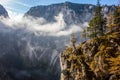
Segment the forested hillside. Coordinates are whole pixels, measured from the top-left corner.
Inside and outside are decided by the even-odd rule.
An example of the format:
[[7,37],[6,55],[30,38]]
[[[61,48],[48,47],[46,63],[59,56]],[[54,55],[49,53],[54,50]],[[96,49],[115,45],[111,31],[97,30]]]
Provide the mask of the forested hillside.
[[83,42],[76,46],[75,41],[76,43],[76,39],[74,34],[72,34],[71,39],[71,41],[72,45],[68,47],[62,52],[60,57],[61,63],[61,80],[119,80],[120,78],[120,6],[117,6],[114,12],[110,12],[108,18],[104,18],[104,16],[102,13],[100,4],[98,2],[96,9],[95,8],[95,13],[89,24],[89,25],[88,29],[83,31],[83,37],[89,36],[89,40],[87,40],[84,42]]

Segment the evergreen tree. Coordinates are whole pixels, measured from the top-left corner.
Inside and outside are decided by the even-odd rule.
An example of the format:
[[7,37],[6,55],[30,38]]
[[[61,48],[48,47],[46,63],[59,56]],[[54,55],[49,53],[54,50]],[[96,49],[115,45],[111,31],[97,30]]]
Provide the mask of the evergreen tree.
[[115,26],[114,23],[114,19],[113,12],[111,10],[110,12],[107,19],[107,32],[111,32],[113,27]]
[[104,33],[106,29],[106,18],[104,18],[104,14],[103,16],[101,8],[99,1],[99,0],[98,1],[98,3],[95,9],[94,16],[91,20],[89,24],[88,30],[90,34],[89,37],[91,37],[91,38],[104,35]]
[[107,24],[108,32],[114,31],[118,31],[120,27],[120,6],[119,5],[115,7],[117,8],[114,10],[114,13],[112,12],[109,13],[108,17],[107,21],[108,19],[108,26]]
[[120,6],[117,6],[114,13],[114,25],[116,26],[116,30],[120,30],[117,28],[120,28]]

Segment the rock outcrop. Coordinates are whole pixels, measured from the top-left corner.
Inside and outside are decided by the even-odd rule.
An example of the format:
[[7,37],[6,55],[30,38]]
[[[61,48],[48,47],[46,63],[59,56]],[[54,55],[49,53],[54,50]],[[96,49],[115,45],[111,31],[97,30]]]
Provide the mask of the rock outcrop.
[[7,16],[8,18],[8,13],[5,8],[1,5],[0,6],[0,16],[2,16],[6,18]]
[[72,47],[68,47],[62,52],[60,57],[61,63],[61,80],[119,80],[120,78],[120,32],[110,32],[112,33],[107,33],[103,36],[101,36],[97,38],[92,39],[82,43],[76,47],[76,52],[73,52],[73,48]]

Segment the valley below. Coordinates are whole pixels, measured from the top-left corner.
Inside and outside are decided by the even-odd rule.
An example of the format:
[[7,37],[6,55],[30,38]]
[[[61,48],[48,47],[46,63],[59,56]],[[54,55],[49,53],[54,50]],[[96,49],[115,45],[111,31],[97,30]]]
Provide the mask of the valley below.
[[[94,14],[95,5],[89,4],[80,4],[68,2],[64,2],[64,3],[53,4],[45,6],[41,5],[32,7],[27,11],[26,12],[22,18],[17,17],[13,18],[9,17],[9,15],[6,9],[1,5],[0,6],[0,80],[60,80],[61,78],[62,71],[60,63],[62,63],[60,60],[61,56],[60,56],[63,51],[68,47],[71,46],[71,34],[74,33],[76,38],[76,46],[78,46],[78,50],[82,48],[86,48],[87,44],[89,45],[91,44],[87,43],[82,45],[78,45],[83,42],[84,42],[90,38],[88,37],[85,38],[81,37],[82,32],[88,28],[89,22],[92,18]],[[110,6],[104,5],[105,6],[102,6],[103,13],[107,18],[109,11],[114,11],[115,7],[114,5]],[[94,55],[91,51],[92,46],[88,52],[92,53],[91,54],[86,54],[87,59],[92,57],[87,56],[89,55]],[[90,66],[94,66],[95,63],[91,61]],[[119,33],[117,33],[118,38],[119,37]],[[81,79],[74,79],[77,80],[83,80]],[[68,80],[64,78],[63,80]],[[116,45],[119,45],[119,41],[118,44]],[[103,37],[102,40],[104,40]],[[67,55],[67,53],[64,54]],[[96,40],[95,43],[97,42]],[[69,49],[68,52],[69,54]]]

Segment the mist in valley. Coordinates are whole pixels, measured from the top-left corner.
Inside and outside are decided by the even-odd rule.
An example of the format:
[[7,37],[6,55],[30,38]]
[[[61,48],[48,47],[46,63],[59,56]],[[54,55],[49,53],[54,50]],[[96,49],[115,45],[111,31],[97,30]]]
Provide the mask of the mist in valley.
[[47,80],[58,80],[60,76],[60,72],[59,55],[61,52],[65,47],[70,45],[70,36],[73,32],[75,33],[77,38],[78,38],[77,41],[80,42],[80,33],[83,29],[83,26],[87,25],[87,23],[85,23],[85,24],[80,27],[79,25],[69,25],[68,27],[64,21],[62,12],[59,15],[54,17],[56,21],[57,22],[49,23],[43,18],[35,18],[28,16],[30,17],[23,17],[15,16],[15,18],[5,18],[1,17],[0,20],[0,64],[3,70],[0,70],[1,71],[3,71],[7,73],[7,76],[11,77],[15,80],[22,80],[26,79],[33,80],[40,80],[38,79]]

